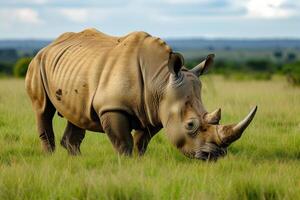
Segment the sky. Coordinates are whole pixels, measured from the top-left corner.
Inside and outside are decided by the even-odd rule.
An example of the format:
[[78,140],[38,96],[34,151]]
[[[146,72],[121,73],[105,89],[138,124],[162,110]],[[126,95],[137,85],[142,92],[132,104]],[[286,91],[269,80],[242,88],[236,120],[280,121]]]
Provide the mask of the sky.
[[65,32],[78,32],[86,28],[92,27],[108,34],[119,36],[124,35],[133,31],[146,31],[152,35],[164,38],[266,38],[300,38],[300,0],[147,0],[111,0],[107,1],[103,0],[0,0],[0,39],[51,39],[56,37]]

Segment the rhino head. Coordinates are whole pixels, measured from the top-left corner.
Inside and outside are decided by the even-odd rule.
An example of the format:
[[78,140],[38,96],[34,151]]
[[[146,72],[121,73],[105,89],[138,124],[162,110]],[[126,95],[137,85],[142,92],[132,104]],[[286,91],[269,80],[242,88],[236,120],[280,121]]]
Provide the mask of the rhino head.
[[208,55],[205,60],[191,70],[188,70],[183,67],[184,63],[183,57],[177,53],[171,53],[170,56],[168,65],[170,73],[169,80],[164,92],[163,99],[160,106],[160,117],[168,137],[175,146],[185,155],[189,157],[204,160],[216,160],[220,157],[226,155],[228,146],[235,141],[240,138],[243,132],[251,122],[255,115],[257,107],[254,107],[246,117],[241,121],[239,123],[227,125],[219,125],[219,121],[221,117],[221,110],[219,109],[211,113],[207,113],[203,105],[201,98],[201,81],[199,80],[199,76],[206,72],[213,62],[214,55]]

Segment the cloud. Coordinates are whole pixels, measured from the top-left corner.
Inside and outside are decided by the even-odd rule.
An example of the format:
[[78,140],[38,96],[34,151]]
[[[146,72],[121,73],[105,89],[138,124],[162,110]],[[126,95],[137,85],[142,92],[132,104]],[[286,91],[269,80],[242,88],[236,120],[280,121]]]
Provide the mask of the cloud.
[[4,20],[6,19],[0,20],[4,22],[6,21],[10,23],[17,23],[34,24],[32,25],[40,24],[43,22],[40,18],[38,12],[30,8],[19,8],[15,9],[8,9],[10,10],[5,9],[0,11],[2,13],[1,16],[5,17],[9,16],[9,20]]
[[42,23],[42,21],[39,17],[39,13],[34,10],[29,8],[19,8],[21,9],[16,9],[12,14],[13,18],[14,17],[21,22],[32,24],[38,24]]
[[88,11],[87,9],[79,8],[62,8],[64,9],[60,9],[60,13],[65,17],[66,17],[70,20],[74,22],[80,23],[85,22],[87,21],[88,17]]
[[292,16],[295,14],[293,9],[292,8],[284,7],[284,4],[288,2],[284,0],[263,0],[265,1],[259,0],[250,0],[246,3],[247,15],[245,16],[252,18],[287,18]]

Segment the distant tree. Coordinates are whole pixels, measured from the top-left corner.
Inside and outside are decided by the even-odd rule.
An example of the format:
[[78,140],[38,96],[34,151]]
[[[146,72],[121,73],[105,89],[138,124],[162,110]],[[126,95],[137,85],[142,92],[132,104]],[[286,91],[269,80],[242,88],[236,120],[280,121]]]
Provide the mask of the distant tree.
[[287,77],[288,82],[294,85],[300,85],[300,61],[296,61],[298,62],[295,62],[284,65],[283,70]]
[[272,72],[274,71],[274,64],[269,60],[265,59],[262,59],[258,60],[249,60],[246,62],[246,66],[249,70],[253,71],[257,71]]
[[276,52],[275,50],[273,54],[276,59],[280,60],[283,56],[283,54],[281,50],[276,50]]
[[14,76],[19,77],[25,77],[28,67],[28,66],[32,59],[31,57],[22,57],[24,58],[20,58],[16,63],[14,67],[14,72],[13,70]]
[[206,48],[210,51],[214,51],[215,49],[215,47],[213,46],[209,46]]
[[295,61],[297,56],[296,55],[295,53],[291,52],[287,54],[287,59],[286,57],[287,62],[294,62]]
[[17,50],[9,48],[5,49],[0,49],[0,60],[3,62],[14,62],[18,59],[18,55]]
[[21,56],[26,57],[30,57],[31,55],[31,53],[27,52],[26,52]]
[[11,75],[13,70],[13,65],[12,63],[4,62],[0,62],[0,74],[5,75]]
[[233,73],[239,71],[243,70],[242,69],[240,66],[241,66],[238,62],[224,59],[216,59],[214,66],[211,70],[217,73],[223,74],[226,73]]
[[232,50],[231,46],[225,46],[224,50],[225,49],[227,51],[228,51]]

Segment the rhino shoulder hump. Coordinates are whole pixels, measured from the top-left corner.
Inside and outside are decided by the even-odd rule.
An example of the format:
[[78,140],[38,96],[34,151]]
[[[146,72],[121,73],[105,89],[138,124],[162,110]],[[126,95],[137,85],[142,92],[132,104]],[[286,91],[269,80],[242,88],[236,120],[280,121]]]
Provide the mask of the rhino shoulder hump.
[[57,38],[52,42],[54,43],[59,43],[64,41],[75,35],[77,33],[71,32],[66,32],[62,34]]
[[123,37],[123,40],[128,40],[139,41],[144,39],[148,37],[151,37],[151,35],[145,32],[141,31],[134,31],[136,32],[132,32],[127,35]]
[[153,50],[155,49],[157,51],[153,51],[155,52],[159,54],[159,53],[168,54],[173,51],[172,50],[172,49],[165,41],[158,37],[150,37],[146,39],[144,44],[149,48]]
[[143,37],[141,38],[146,37],[152,36],[148,33],[143,31],[136,31],[131,34],[138,36],[136,37]]

